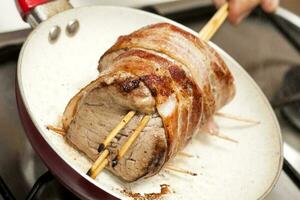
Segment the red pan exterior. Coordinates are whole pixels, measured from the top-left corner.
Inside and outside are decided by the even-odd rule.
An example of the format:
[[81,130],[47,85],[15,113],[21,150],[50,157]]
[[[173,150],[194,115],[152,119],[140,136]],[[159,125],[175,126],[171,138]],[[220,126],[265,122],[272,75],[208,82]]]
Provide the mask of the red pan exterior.
[[24,17],[29,11],[33,9],[37,6],[48,2],[52,0],[15,0],[16,2],[17,7],[22,17],[24,18]]
[[18,83],[16,80],[16,87],[15,92],[19,115],[24,129],[29,140],[31,144],[34,149],[51,172],[62,184],[72,192],[82,199],[86,199],[90,200],[94,199],[117,200],[117,199],[93,184],[86,179],[77,172],[72,168],[53,150],[34,125],[27,111],[21,96]]

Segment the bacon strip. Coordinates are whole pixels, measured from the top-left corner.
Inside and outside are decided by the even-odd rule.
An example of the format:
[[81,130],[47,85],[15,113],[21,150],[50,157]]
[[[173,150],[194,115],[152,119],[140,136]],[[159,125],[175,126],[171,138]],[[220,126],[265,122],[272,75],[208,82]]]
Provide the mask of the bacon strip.
[[183,65],[185,70],[195,81],[201,89],[203,93],[204,115],[202,119],[202,125],[217,110],[230,101],[234,95],[235,91],[233,83],[233,77],[223,61],[216,51],[213,50],[208,44],[192,34],[181,29],[173,25],[166,23],[160,23],[148,26],[147,26],[128,35],[119,37],[118,41],[101,57],[98,68],[100,72],[107,70],[108,65],[105,65],[107,56],[108,55],[118,50],[134,48],[138,48],[150,50],[161,53],[166,57]]
[[[184,146],[198,128],[197,125],[198,125],[202,115],[202,98],[200,89],[190,76],[188,77],[180,64],[172,62],[156,53],[152,51],[140,49],[134,49],[124,50],[126,51],[121,50],[114,53],[114,56],[107,59],[109,66],[108,68],[112,71],[125,71],[133,74],[141,78],[150,89],[151,90],[156,90],[152,93],[156,98],[158,111],[161,115],[163,120],[169,146],[169,157],[173,156],[180,149]],[[165,116],[160,113],[160,108],[164,105],[168,105],[170,99],[174,98],[175,94],[177,101],[177,110],[173,112],[171,116]]]

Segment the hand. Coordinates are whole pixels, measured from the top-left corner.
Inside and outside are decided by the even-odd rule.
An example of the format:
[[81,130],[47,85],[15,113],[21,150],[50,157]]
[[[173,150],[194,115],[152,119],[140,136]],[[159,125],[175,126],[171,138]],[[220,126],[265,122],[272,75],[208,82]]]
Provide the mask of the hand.
[[[279,4],[279,0],[228,0],[229,4],[229,14],[228,18],[231,23],[236,24],[240,23],[256,6],[261,5],[262,9],[266,12],[270,13],[275,11]],[[213,0],[215,5],[218,7],[222,6],[226,1],[227,0]]]

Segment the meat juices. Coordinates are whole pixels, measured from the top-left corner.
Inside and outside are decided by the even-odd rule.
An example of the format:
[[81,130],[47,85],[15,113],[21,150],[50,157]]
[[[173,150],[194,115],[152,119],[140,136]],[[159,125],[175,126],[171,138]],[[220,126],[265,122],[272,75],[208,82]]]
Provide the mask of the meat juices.
[[[187,144],[190,140],[215,112],[231,100],[235,93],[234,80],[229,70],[219,55],[208,44],[191,34],[173,25],[166,23],[159,23],[142,28],[128,35],[119,37],[118,41],[100,58],[99,65],[100,76],[72,98],[65,110],[63,120],[63,125],[66,132],[66,140],[91,159],[95,161],[99,155],[98,148],[108,134],[122,119],[131,109],[138,113],[114,139],[108,147],[110,152],[108,169],[115,175],[126,181],[131,182],[143,177],[148,177],[158,173],[165,163]],[[112,167],[111,161],[117,156],[118,151],[133,131],[141,118],[144,114],[151,114],[152,118],[129,150],[116,166]]]

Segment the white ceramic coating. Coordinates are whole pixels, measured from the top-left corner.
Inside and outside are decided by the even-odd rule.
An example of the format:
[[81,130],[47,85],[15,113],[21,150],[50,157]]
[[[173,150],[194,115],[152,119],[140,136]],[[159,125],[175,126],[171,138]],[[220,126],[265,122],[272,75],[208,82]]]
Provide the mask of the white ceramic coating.
[[[170,162],[174,166],[196,172],[198,176],[192,176],[168,171],[164,169],[156,176],[129,184],[121,181],[106,171],[99,175],[97,179],[93,180],[84,174],[92,164],[88,160],[65,142],[62,137],[47,130],[45,126],[51,124],[56,126],[70,98],[83,87],[98,76],[97,63],[99,58],[116,40],[118,36],[129,33],[145,25],[160,22],[167,22],[172,23],[192,33],[197,34],[188,28],[162,17],[137,10],[127,8],[96,6],[70,10],[58,15],[43,23],[33,31],[24,45],[20,56],[18,70],[18,81],[25,105],[35,125],[48,143],[65,161],[83,176],[96,185],[119,198],[126,199],[131,199],[119,192],[125,188],[140,193],[160,192],[160,184],[168,184],[173,192],[165,195],[163,199],[228,199],[233,200],[262,199],[272,189],[278,178],[282,165],[282,147],[280,130],[275,116],[266,98],[257,85],[236,61],[215,45],[210,43],[222,56],[232,72],[236,82],[237,92],[235,97],[231,103],[222,109],[222,112],[238,115],[258,120],[260,124],[253,126],[243,123],[215,117],[221,128],[221,132],[237,140],[238,144],[233,143],[203,134],[196,135],[184,151],[196,156],[192,158],[178,156]],[[74,19],[78,19],[80,23],[80,29],[76,36],[70,37],[65,34],[65,27],[68,21]],[[48,43],[48,32],[53,25],[59,25],[63,30],[57,42],[52,44]]]

